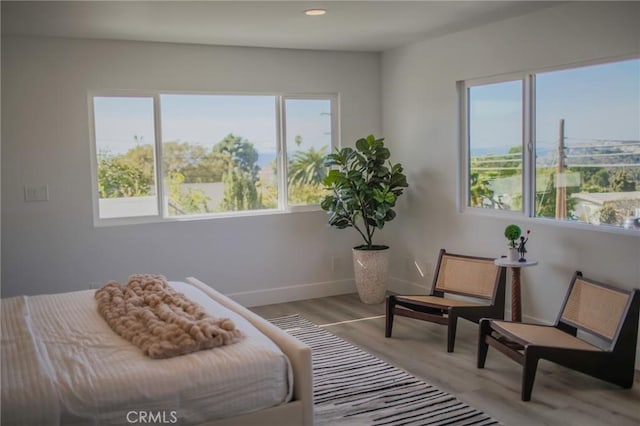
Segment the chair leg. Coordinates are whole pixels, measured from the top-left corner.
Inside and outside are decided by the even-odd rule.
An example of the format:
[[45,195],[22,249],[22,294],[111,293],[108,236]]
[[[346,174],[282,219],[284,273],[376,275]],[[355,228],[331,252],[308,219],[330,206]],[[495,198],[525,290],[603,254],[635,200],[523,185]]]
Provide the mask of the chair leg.
[[489,346],[486,340],[486,336],[491,332],[490,319],[481,319],[479,325],[479,338],[478,343],[477,364],[477,368],[484,368],[488,351]]
[[521,395],[522,401],[530,401],[537,368],[538,363],[539,359],[537,355],[531,353],[525,349],[522,376],[522,386]]
[[457,327],[457,316],[449,314],[448,319],[447,348],[447,352],[451,353],[454,351],[456,331]]
[[394,315],[394,311],[396,303],[396,297],[393,295],[389,295],[386,300],[386,314],[385,333],[385,337],[391,337],[393,324]]

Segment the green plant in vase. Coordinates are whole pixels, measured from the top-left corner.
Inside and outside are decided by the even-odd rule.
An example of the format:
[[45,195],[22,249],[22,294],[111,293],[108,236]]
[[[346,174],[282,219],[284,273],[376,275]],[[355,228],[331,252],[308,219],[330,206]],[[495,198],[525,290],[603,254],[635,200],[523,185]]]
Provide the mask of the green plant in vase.
[[330,225],[341,229],[352,227],[361,235],[365,244],[356,247],[365,250],[373,250],[385,247],[373,244],[373,235],[377,229],[382,229],[386,223],[397,217],[394,209],[397,199],[408,185],[406,177],[400,164],[393,164],[389,161],[390,151],[384,145],[384,138],[376,139],[372,134],[367,137],[359,139],[355,144],[356,148],[344,147],[326,156],[325,165],[332,168],[324,180],[325,188],[331,192],[321,201],[321,208],[328,212]]
[[509,259],[513,261],[518,260],[521,262],[525,262],[526,260],[524,256],[527,251],[525,245],[528,240],[528,236],[531,231],[529,230],[526,231],[526,238],[522,233],[522,231],[520,227],[514,224],[510,224],[505,228],[504,235],[508,241],[509,255]]
[[365,303],[382,303],[385,296],[389,257],[387,245],[374,244],[373,238],[375,231],[383,228],[385,224],[396,217],[395,206],[397,199],[408,186],[402,165],[390,163],[390,151],[384,144],[384,139],[370,135],[356,141],[355,148],[344,147],[326,156],[325,165],[331,168],[324,181],[325,188],[331,192],[321,201],[321,206],[329,215],[328,224],[339,229],[354,228],[360,235],[365,243],[352,248],[356,286],[361,299]]
[[510,224],[505,228],[504,235],[508,241],[508,247],[511,248],[517,249],[518,246],[516,241],[521,237],[522,233],[521,229],[518,225]]

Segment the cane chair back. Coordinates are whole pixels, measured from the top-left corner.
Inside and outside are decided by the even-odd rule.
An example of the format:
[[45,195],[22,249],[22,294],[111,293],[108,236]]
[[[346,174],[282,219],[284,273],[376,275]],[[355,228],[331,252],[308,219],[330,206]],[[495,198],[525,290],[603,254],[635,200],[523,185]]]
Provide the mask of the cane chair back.
[[435,282],[435,291],[446,293],[450,293],[490,300],[494,298],[495,293],[500,277],[500,267],[495,264],[493,259],[472,257],[447,253],[443,253],[439,265]]
[[589,280],[580,276],[576,276],[573,282],[560,316],[559,321],[566,323],[578,329],[598,336],[610,342],[614,340],[625,316],[633,293],[609,287]]

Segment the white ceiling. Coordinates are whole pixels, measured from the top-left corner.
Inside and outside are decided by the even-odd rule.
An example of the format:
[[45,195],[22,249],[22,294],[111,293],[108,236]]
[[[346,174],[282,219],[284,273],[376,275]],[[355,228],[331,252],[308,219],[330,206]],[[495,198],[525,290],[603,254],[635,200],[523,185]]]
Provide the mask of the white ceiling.
[[[2,34],[170,42],[242,46],[361,51],[381,51],[417,41],[486,24],[554,5],[554,2],[520,1],[243,1],[50,1],[3,1],[2,6]],[[327,15],[320,17],[307,17],[301,12],[314,6],[327,9]]]

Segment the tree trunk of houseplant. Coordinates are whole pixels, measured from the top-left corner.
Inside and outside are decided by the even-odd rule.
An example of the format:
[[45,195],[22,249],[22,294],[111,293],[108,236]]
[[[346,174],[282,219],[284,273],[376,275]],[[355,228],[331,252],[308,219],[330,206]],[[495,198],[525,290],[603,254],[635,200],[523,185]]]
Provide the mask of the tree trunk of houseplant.
[[386,294],[390,252],[389,247],[385,246],[373,246],[376,248],[364,250],[359,248],[352,248],[356,287],[361,301],[366,304],[378,304],[384,302]]

